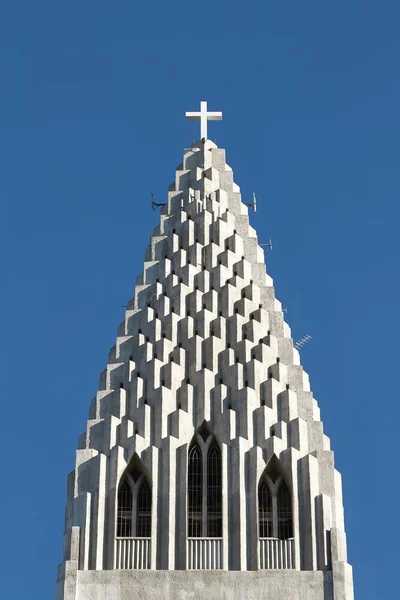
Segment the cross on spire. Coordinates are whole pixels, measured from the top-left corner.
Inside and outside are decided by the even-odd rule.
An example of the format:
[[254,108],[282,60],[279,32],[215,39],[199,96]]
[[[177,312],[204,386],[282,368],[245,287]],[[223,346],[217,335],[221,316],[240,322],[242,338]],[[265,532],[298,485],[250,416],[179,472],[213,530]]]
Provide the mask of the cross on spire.
[[207,101],[201,101],[200,106],[200,112],[186,112],[185,115],[187,119],[192,120],[200,120],[201,130],[201,139],[207,139],[207,124],[208,120],[222,120],[222,112],[208,112],[207,107]]

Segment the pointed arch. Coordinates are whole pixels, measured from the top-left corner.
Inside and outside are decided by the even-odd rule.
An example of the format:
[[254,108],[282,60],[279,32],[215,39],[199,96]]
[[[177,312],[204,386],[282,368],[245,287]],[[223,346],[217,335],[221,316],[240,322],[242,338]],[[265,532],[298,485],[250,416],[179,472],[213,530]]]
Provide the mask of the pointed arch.
[[273,537],[273,510],[272,495],[267,482],[264,478],[260,482],[258,490],[259,518],[259,537],[264,538]]
[[222,537],[222,468],[221,451],[214,436],[205,421],[197,431],[189,447],[188,464],[188,537]]
[[292,500],[291,494],[288,486],[280,463],[277,457],[273,455],[266,467],[260,479],[258,490],[258,511],[259,533],[259,538],[277,538],[281,540],[286,540],[293,537],[293,523]]
[[188,537],[202,537],[203,504],[203,466],[202,453],[198,445],[194,443],[189,452],[188,471]]
[[288,539],[293,537],[293,529],[292,506],[291,494],[284,479],[282,478],[278,489],[277,498],[277,516],[278,534],[278,538],[283,540]]
[[140,476],[144,476],[144,478],[148,481],[152,480],[150,474],[144,465],[137,453],[134,453],[129,462],[127,466],[124,475],[128,474],[134,481],[136,484]]
[[136,522],[136,537],[151,537],[151,506],[152,500],[150,487],[146,479],[143,478],[137,493]]
[[222,468],[221,453],[217,445],[214,440],[212,444],[209,448],[207,456],[207,537],[222,537]]
[[206,421],[203,421],[203,422],[197,430],[195,437],[200,436],[204,442],[205,443],[206,443],[209,437],[213,435],[211,431],[209,426]]
[[133,496],[131,487],[127,479],[124,478],[120,486],[118,494],[118,504],[117,527],[117,537],[131,537],[132,533],[132,514]]
[[117,525],[116,532],[116,537],[127,538],[144,538],[151,537],[151,525],[152,497],[151,488],[141,461],[139,457],[135,454],[130,461],[121,479],[118,494]]
[[280,475],[282,475],[282,468],[279,460],[275,454],[273,454],[266,467],[265,472],[274,484],[275,484]]

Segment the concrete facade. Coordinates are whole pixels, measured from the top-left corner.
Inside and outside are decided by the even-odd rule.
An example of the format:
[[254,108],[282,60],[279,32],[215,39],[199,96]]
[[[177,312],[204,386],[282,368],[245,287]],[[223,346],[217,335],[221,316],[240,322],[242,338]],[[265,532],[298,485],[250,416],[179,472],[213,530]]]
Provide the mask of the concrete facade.
[[[324,434],[318,404],[311,391],[308,376],[304,371],[270,277],[266,274],[265,258],[230,168],[225,162],[225,152],[207,139],[186,150],[161,213],[159,226],[154,230],[145,257],[143,273],[137,278],[134,296],[130,302],[89,413],[86,430],[80,438],[74,468],[68,479],[63,562],[58,569],[57,600],[108,600],[153,599],[162,592],[166,598],[265,599],[353,600],[352,572],[347,562],[341,478],[334,464],[329,438]],[[201,426],[213,433],[221,450],[223,501],[223,536],[218,542],[219,570],[188,570],[187,509],[187,471],[189,445]],[[116,555],[116,526],[119,483],[134,460],[152,485],[151,538],[146,542],[148,550],[146,570],[120,568]],[[258,517],[258,483],[272,459],[289,487],[292,499],[293,531],[290,568],[261,569]]]

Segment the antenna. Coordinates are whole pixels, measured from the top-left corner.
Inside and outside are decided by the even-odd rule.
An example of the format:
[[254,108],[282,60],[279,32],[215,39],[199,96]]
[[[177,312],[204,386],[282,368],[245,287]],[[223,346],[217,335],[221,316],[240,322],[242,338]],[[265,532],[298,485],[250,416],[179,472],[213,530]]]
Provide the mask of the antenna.
[[272,241],[270,238],[268,243],[262,243],[258,245],[261,247],[269,247],[272,252],[273,247],[272,245]]
[[305,344],[312,339],[312,336],[311,336],[307,334],[308,335],[306,335],[300,339],[294,344],[294,348],[295,348],[298,350],[304,347]]
[[243,203],[247,206],[253,209],[254,213],[258,212],[257,211],[257,202],[256,195],[257,194],[253,193],[253,202],[251,203]]
[[159,207],[164,206],[165,206],[166,203],[156,203],[154,200],[154,195],[155,194],[151,193],[151,206],[152,210],[154,210]]

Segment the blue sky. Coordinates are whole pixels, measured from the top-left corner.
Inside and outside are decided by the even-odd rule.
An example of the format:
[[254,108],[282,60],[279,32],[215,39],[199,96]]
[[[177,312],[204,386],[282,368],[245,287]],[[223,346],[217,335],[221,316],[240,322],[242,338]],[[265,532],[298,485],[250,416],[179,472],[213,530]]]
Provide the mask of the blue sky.
[[251,218],[262,242],[274,240],[267,264],[296,340],[308,332],[313,338],[301,354],[343,477],[349,559],[355,570],[356,598],[367,600],[395,598],[397,588],[399,523],[396,519],[399,493],[398,424],[400,413],[397,386],[399,323],[399,257],[400,5],[397,1],[272,1],[135,2],[15,0],[0,7],[0,253],[2,280],[0,303],[2,410],[0,429],[3,451],[2,471],[0,564],[4,570],[1,589],[5,598],[49,600],[55,597],[56,566],[61,559],[66,476],[73,466],[75,448],[117,328],[141,267],[148,239],[159,215],[148,207],[151,191],[162,201],[183,151],[198,135],[198,124],[184,121],[184,110],[197,110],[200,100],[207,99],[211,110],[224,110],[224,121],[210,124],[210,137],[227,150],[227,158],[246,199],[256,191],[260,210]]

